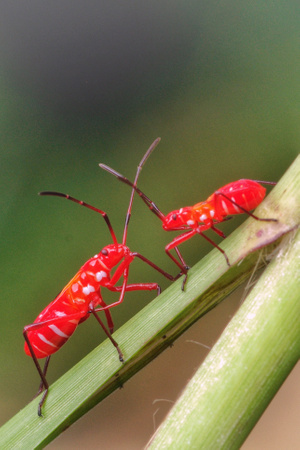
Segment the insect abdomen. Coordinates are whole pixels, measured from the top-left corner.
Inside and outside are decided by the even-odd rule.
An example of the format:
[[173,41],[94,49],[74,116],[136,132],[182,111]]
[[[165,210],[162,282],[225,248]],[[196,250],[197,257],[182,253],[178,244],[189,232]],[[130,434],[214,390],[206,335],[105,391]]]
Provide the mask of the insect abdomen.
[[[73,319],[63,322],[45,324],[38,329],[28,332],[28,337],[33,348],[35,354],[37,358],[44,358],[54,353],[59,350],[62,345],[64,345],[69,338],[74,332],[78,324],[80,319]],[[24,350],[27,355],[31,356],[30,351],[26,342],[25,343]]]
[[[266,193],[266,189],[261,185],[255,181],[246,179],[234,182],[227,185],[218,190],[215,194],[215,200],[219,208],[222,208],[224,215],[232,215],[244,213],[236,204],[240,205],[242,207],[248,211],[250,211],[254,209],[261,203],[264,198]],[[234,202],[232,202],[220,194],[224,194]]]

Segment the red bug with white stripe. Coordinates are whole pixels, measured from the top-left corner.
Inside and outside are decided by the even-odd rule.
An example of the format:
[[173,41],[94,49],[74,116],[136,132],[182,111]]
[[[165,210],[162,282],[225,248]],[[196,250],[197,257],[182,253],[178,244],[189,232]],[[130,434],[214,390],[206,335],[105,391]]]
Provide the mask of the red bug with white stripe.
[[[97,254],[86,262],[61,292],[41,313],[33,323],[24,327],[25,349],[26,354],[32,357],[39,373],[41,382],[38,394],[45,390],[38,407],[38,416],[42,415],[41,409],[47,395],[49,386],[46,377],[46,373],[51,355],[60,349],[73,333],[78,325],[87,319],[92,314],[97,320],[111,341],[118,351],[120,361],[123,362],[123,355],[116,342],[111,335],[114,326],[109,309],[123,302],[125,292],[139,290],[156,290],[160,294],[160,286],[156,283],[147,283],[127,284],[128,278],[129,266],[136,257],[143,261],[172,281],[178,278],[181,274],[174,277],[167,273],[145,257],[136,252],[132,252],[126,245],[127,234],[135,189],[133,188],[126,217],[122,243],[118,243],[107,214],[103,211],[68,195],[56,192],[41,192],[40,195],[60,196],[100,213],[106,222],[114,243],[105,247]],[[100,292],[101,286],[120,294],[118,301],[108,305],[104,301]],[[142,167],[148,157],[161,139],[157,138],[152,144],[139,164],[133,186],[135,187]],[[109,329],[108,331],[97,314],[98,311],[104,311]],[[38,359],[47,357],[43,371],[39,363]],[[123,283],[119,286],[115,285],[123,275]],[[112,276],[109,272],[119,264]]]
[[[162,222],[163,229],[167,231],[184,231],[186,232],[174,238],[165,248],[166,253],[175,263],[185,275],[182,285],[182,291],[187,279],[187,272],[189,268],[176,247],[196,234],[201,235],[224,255],[224,256],[229,267],[230,263],[224,250],[202,232],[211,229],[224,239],[226,237],[223,232],[216,227],[216,225],[230,218],[229,216],[245,213],[256,220],[270,222],[277,222],[277,219],[269,218],[260,218],[250,212],[260,204],[266,195],[266,188],[260,184],[275,185],[277,182],[272,182],[243,179],[227,184],[216,191],[205,201],[198,203],[193,206],[185,207],[173,211],[166,215],[162,213],[154,202],[147,197],[144,193],[125,177],[105,164],[100,164],[100,167],[115,176],[121,181],[135,189],[138,194],[149,208]],[[179,259],[178,261],[169,251],[175,249]]]

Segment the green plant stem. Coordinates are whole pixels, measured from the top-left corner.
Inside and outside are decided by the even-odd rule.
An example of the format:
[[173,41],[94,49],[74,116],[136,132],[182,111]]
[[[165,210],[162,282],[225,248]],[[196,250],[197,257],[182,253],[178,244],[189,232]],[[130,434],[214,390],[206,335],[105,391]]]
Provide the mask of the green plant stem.
[[189,383],[182,395],[155,436],[149,449],[234,449],[238,450],[275,394],[300,357],[300,284],[299,280],[300,270],[300,230],[295,238],[291,239],[290,235],[285,238],[276,255],[246,300],[228,326],[200,368]]
[[264,263],[262,259],[258,259],[263,247],[267,255],[278,246],[283,236],[295,229],[300,221],[299,199],[300,193],[300,156],[255,212],[259,217],[278,218],[278,223],[257,221],[248,219],[220,245],[226,252],[232,265],[228,268],[222,254],[215,249],[190,270],[185,292],[181,292],[181,280],[177,281],[139,313],[113,334],[125,356],[125,364],[120,364],[115,350],[109,341],[105,341],[50,387],[48,396],[43,409],[43,417],[37,417],[38,399],[35,399],[0,429],[0,448],[10,449],[23,448],[42,448],[89,410],[121,385],[166,348],[193,323],[215,306],[237,287],[255,270],[259,269]]

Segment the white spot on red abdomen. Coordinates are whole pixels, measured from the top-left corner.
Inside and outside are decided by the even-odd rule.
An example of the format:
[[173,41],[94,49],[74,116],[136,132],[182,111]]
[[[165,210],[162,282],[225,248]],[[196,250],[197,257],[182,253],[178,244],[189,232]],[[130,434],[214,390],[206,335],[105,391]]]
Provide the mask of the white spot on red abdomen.
[[63,317],[67,315],[65,312],[59,311],[55,311],[55,316],[59,317]]
[[101,282],[102,279],[108,276],[106,272],[104,271],[99,271],[101,272],[97,272],[95,275],[95,277],[96,281]]
[[82,291],[85,296],[86,294],[86,296],[93,292],[95,292],[95,288],[92,285],[88,284],[87,286],[83,287]]
[[75,293],[78,292],[79,287],[78,283],[75,283],[73,284],[71,289],[73,290],[71,291]]

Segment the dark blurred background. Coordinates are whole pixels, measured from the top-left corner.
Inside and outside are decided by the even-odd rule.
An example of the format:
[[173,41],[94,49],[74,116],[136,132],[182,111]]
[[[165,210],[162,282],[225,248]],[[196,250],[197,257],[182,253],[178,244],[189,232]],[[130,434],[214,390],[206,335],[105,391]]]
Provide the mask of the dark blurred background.
[[[166,212],[204,200],[219,187],[240,177],[277,181],[299,152],[300,143],[299,46],[299,1],[155,2],[58,1],[44,2],[29,0],[25,2],[2,1],[0,8],[0,25],[1,229],[1,360],[0,364],[1,422],[5,422],[29,401],[37,390],[39,379],[32,362],[24,353],[22,331],[58,293],[87,259],[112,241],[102,217],[63,199],[37,197],[40,190],[62,191],[91,203],[108,213],[120,240],[131,191],[97,166],[100,161],[110,165],[133,179],[138,162],[153,140],[161,135],[162,141],[147,163],[140,178],[140,187]],[[240,303],[244,289],[239,289],[237,293],[201,320],[174,345],[118,391],[79,421],[48,447],[54,449],[84,448],[138,449],[143,447],[208,351],[197,342],[211,347]],[[296,404],[299,373],[295,370],[244,445],[245,450],[294,448],[298,430]],[[127,244],[169,271],[176,274],[176,269],[164,253],[164,247],[175,234],[164,233],[159,222],[136,198]],[[49,379],[52,383],[105,338],[92,320],[80,327],[72,339],[51,361]],[[112,311],[117,328],[152,299],[152,293],[127,294],[124,304]],[[137,261],[131,267],[131,282],[158,281],[165,289],[169,284],[152,269]],[[203,240],[195,238],[181,247],[187,262],[192,265],[212,248]],[[237,218],[222,226],[227,234],[245,218]],[[105,300],[111,298],[103,291]]]

